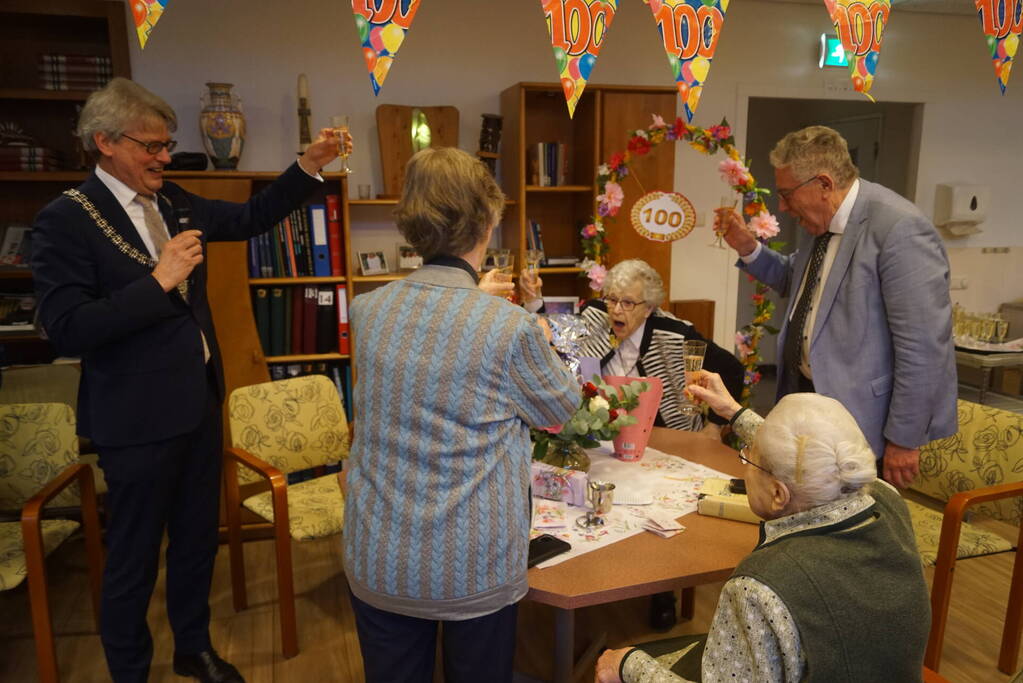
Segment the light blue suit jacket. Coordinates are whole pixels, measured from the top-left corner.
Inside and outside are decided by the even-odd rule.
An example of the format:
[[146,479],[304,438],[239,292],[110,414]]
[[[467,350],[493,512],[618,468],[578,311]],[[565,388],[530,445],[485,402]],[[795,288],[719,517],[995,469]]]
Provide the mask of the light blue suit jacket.
[[[909,201],[880,185],[861,180],[859,192],[824,287],[810,339],[809,357],[816,392],[837,399],[853,414],[878,458],[884,453],[885,440],[910,449],[953,434],[958,430],[956,408],[957,378],[952,337],[948,258],[934,225]],[[778,349],[783,349],[788,323],[811,251],[808,247],[786,256],[765,248],[753,263],[738,265],[790,300],[778,339]],[[778,398],[789,392],[783,382],[786,369],[779,353]]]

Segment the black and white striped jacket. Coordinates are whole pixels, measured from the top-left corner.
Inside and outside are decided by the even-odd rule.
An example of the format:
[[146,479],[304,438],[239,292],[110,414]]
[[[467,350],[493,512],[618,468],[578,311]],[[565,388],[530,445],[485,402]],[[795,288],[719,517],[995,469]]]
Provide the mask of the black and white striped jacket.
[[[736,357],[710,340],[705,339],[692,325],[660,309],[656,309],[646,321],[636,368],[640,376],[655,376],[661,379],[664,389],[655,425],[684,430],[696,430],[702,428],[702,419],[697,415],[694,419],[679,412],[679,404],[685,384],[683,342],[688,339],[706,341],[708,345],[704,365],[705,369],[719,374],[732,396],[739,401],[743,386],[744,368]],[[586,356],[600,358],[602,369],[611,359],[615,351],[610,342],[610,323],[605,304],[598,299],[585,302],[580,314],[593,333],[580,345]],[[727,421],[711,413],[710,421],[724,425]]]

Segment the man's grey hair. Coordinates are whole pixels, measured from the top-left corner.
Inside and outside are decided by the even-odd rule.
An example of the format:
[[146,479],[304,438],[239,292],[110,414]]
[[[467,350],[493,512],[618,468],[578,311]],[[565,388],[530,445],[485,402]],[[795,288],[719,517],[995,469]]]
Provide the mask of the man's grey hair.
[[811,126],[800,130],[789,133],[779,141],[770,154],[769,159],[774,168],[789,167],[797,182],[807,180],[817,174],[826,173],[832,176],[839,188],[844,189],[850,186],[859,175],[858,170],[852,161],[846,140],[834,129],[824,126]]
[[94,155],[99,153],[93,136],[97,133],[103,133],[112,140],[117,140],[128,130],[157,122],[165,123],[169,133],[177,130],[177,119],[173,110],[167,102],[140,85],[128,79],[119,77],[112,79],[105,87],[89,95],[80,115],[76,132],[86,151]]
[[604,280],[603,291],[605,295],[614,293],[619,294],[639,282],[642,286],[643,299],[649,307],[658,308],[666,297],[662,278],[649,264],[640,259],[628,259],[617,264],[608,271]]
[[757,432],[754,444],[760,463],[789,488],[795,510],[804,510],[859,493],[862,488],[876,479],[876,461],[875,456],[854,418],[844,406],[834,399],[813,393],[797,393],[784,396],[767,417]]

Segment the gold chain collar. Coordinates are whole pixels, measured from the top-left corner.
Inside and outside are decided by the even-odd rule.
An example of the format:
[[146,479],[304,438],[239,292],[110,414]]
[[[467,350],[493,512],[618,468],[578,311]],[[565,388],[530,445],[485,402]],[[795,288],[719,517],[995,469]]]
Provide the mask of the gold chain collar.
[[[149,268],[155,268],[157,261],[147,254],[145,254],[129,243],[124,238],[102,215],[88,197],[76,189],[69,189],[63,193],[81,206],[86,213],[90,216],[103,233],[119,251],[138,263]],[[178,284],[177,288],[183,297],[187,297],[188,285],[186,280]]]

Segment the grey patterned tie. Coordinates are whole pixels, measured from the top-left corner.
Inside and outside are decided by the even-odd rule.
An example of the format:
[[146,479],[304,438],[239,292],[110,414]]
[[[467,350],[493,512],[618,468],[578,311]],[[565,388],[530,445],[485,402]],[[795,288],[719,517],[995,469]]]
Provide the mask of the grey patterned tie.
[[[155,260],[159,261],[164,246],[170,238],[167,230],[153,198],[137,193],[135,201],[141,205],[143,209],[145,224],[155,251]],[[180,282],[177,288],[183,298],[187,301],[189,297],[188,280]]]
[[[814,243],[802,291],[787,329],[784,346],[783,357],[789,377],[794,380],[798,380],[802,358],[802,347],[805,334],[804,330],[813,299],[819,283],[822,265],[826,254],[829,241],[834,233],[826,232],[816,237]],[[789,385],[794,387],[798,382],[794,381]]]
[[158,261],[162,252],[163,247],[169,239],[169,235],[153,199],[141,194],[137,194],[135,201],[141,205],[143,209],[145,224],[154,248],[156,261]]

